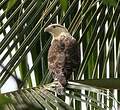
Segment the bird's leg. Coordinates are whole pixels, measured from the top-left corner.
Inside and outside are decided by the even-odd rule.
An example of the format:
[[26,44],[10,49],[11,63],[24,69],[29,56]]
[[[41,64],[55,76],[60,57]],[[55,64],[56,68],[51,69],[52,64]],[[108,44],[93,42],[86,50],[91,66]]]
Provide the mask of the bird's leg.
[[58,95],[64,95],[65,91],[65,89],[63,85],[57,80],[54,80],[55,85],[55,89]]
[[59,73],[61,74],[56,74],[56,76],[54,78],[54,82],[57,82],[55,84],[55,88],[57,92],[58,95],[64,95],[65,91],[66,79],[63,73]]

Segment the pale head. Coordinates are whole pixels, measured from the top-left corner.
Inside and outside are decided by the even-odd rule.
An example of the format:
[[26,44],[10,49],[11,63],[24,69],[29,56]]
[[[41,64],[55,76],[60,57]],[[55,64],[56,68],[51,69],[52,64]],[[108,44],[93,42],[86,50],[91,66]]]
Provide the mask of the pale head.
[[53,37],[55,40],[58,36],[59,38],[61,34],[69,34],[68,30],[63,26],[59,24],[52,24],[50,25],[44,29],[44,32],[46,32],[50,33]]

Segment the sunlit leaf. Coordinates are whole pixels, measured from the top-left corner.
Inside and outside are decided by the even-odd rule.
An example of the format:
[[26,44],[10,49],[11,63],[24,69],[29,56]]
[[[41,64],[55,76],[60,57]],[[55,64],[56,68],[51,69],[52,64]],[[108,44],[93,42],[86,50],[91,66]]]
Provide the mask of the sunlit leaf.
[[13,7],[17,0],[9,0],[7,6],[6,10],[8,11],[9,10]]
[[112,6],[116,6],[117,2],[117,0],[103,0],[103,3],[106,5]]
[[0,96],[0,105],[3,105],[11,102],[11,99],[8,97],[1,95]]
[[59,0],[60,3],[62,7],[62,9],[65,13],[68,7],[68,0]]

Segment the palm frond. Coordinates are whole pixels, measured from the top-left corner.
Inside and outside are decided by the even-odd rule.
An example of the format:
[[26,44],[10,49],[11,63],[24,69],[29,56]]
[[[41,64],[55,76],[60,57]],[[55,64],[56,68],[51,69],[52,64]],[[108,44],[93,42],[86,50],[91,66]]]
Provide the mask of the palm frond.
[[[112,109],[112,107],[118,109],[119,107],[116,108],[115,104],[119,105],[117,101],[120,101],[119,94],[119,90],[117,90],[116,99],[111,94],[116,93],[114,89],[119,89],[119,75],[120,71],[119,67],[120,61],[120,40],[119,36],[120,14],[120,9],[119,0],[116,2],[111,1],[111,3],[105,0],[87,0],[79,1],[81,0],[66,1],[66,5],[63,6],[62,0],[47,0],[43,1],[37,0],[26,0],[14,2],[13,6],[6,10],[9,0],[2,0],[0,3],[0,43],[0,68],[1,66],[0,75],[0,89],[12,74],[17,82],[19,79],[18,87],[19,91],[11,93],[5,94],[4,95],[11,97],[13,101],[13,103],[7,105],[7,108],[11,110],[14,109],[29,109],[26,107],[32,108],[34,104],[35,109],[42,109],[46,108],[51,110],[56,108],[65,109],[73,109],[77,110],[81,109],[85,103],[85,107],[91,110],[95,108],[100,109],[106,110],[108,108]],[[80,46],[81,56],[81,63],[78,72],[72,74],[72,81],[68,83],[66,92],[65,97],[61,99],[51,93],[48,89],[50,86],[50,91],[52,84],[42,87],[30,88],[36,85],[50,83],[52,78],[47,67],[47,51],[49,47],[51,40],[50,35],[43,32],[43,29],[51,23],[59,23],[66,26],[71,34],[77,39]],[[69,97],[69,104],[64,103],[62,100],[66,101]],[[29,89],[20,90],[22,88],[26,88],[29,87]],[[29,64],[29,60],[32,60],[32,64]],[[33,80],[32,75],[34,75],[34,82]],[[19,74],[18,72],[16,69],[19,69]]]
[[[71,83],[69,80],[67,87],[67,88],[72,90],[72,92],[68,94],[69,93],[65,93],[65,96],[70,98],[70,100],[71,100],[69,104],[66,104],[64,101],[57,97],[49,91],[53,91],[54,94],[55,92],[55,87],[54,82],[46,85],[33,88],[25,89],[13,92],[7,93],[4,94],[4,96],[11,98],[11,103],[10,103],[6,105],[8,109],[9,110],[10,108],[10,107],[18,110],[21,109],[28,109],[31,105],[32,107],[31,109],[35,108],[36,109],[42,109],[46,108],[52,110],[56,108],[61,109],[69,110],[73,110],[74,108],[74,106],[72,104],[73,100],[80,101],[78,102],[83,102],[87,104],[91,105],[98,109],[103,110],[108,109],[106,108],[112,109],[112,107],[114,107],[116,109],[114,106],[107,106],[107,105],[101,102],[101,98],[99,97],[103,96],[107,98],[107,100],[111,100],[110,99],[119,104],[120,104],[113,96],[112,94],[108,95],[107,94],[104,90],[95,88],[96,87],[89,86],[81,83],[75,82],[72,81]],[[92,92],[98,95],[99,96],[98,99],[93,98],[95,97],[89,96],[88,96],[84,93],[80,93],[81,90],[84,90]],[[104,107],[104,108],[100,106],[103,105]]]

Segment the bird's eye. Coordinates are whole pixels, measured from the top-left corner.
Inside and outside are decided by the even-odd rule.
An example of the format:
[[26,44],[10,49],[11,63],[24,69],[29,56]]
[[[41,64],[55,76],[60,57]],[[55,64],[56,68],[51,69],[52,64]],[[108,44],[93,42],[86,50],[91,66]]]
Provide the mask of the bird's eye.
[[54,29],[56,26],[53,26]]

